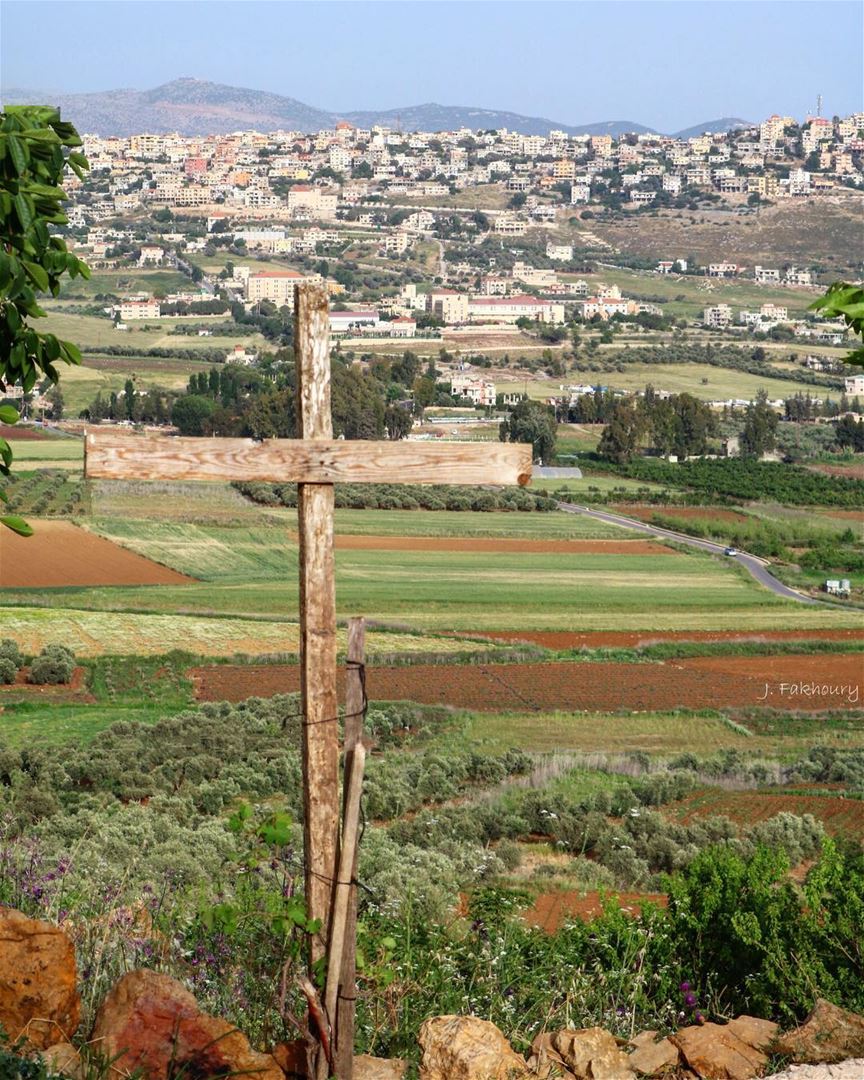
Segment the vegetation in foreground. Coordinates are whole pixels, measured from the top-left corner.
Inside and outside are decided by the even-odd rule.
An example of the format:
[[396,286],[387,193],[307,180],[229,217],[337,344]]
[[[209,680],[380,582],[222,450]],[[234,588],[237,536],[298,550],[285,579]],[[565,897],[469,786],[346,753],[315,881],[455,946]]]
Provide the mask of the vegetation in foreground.
[[[864,858],[857,840],[830,840],[816,818],[785,813],[750,828],[720,816],[681,823],[673,808],[708,779],[751,790],[768,780],[864,795],[861,750],[816,749],[783,766],[739,751],[653,760],[639,755],[589,764],[535,762],[523,751],[485,748],[467,734],[462,717],[440,710],[377,703],[371,707],[367,726],[377,745],[371,759],[365,798],[369,823],[362,847],[361,988],[358,1050],[411,1056],[421,1020],[436,1013],[471,1012],[491,1018],[523,1048],[541,1027],[597,1022],[623,1035],[644,1026],[667,1029],[677,1025],[681,981],[690,982],[707,1017],[744,1011],[789,1020],[806,1012],[817,994],[850,1008],[864,1007],[860,976],[864,935]],[[83,749],[67,746],[0,750],[2,901],[62,922],[76,939],[86,1004],[90,1009],[122,970],[143,965],[174,973],[193,989],[204,1007],[238,1023],[261,1044],[291,1034],[273,1007],[281,967],[301,962],[304,923],[298,822],[301,812],[298,702],[294,697],[203,706],[148,725],[117,722]],[[527,927],[520,913],[540,892],[559,888],[659,890],[669,896],[666,910],[648,905],[637,918],[622,914],[611,899],[604,915],[588,924],[576,920],[551,934]],[[555,856],[522,870],[526,838],[543,835]],[[802,885],[789,877],[789,869],[815,859]],[[458,891],[469,892],[468,914],[456,913]]]

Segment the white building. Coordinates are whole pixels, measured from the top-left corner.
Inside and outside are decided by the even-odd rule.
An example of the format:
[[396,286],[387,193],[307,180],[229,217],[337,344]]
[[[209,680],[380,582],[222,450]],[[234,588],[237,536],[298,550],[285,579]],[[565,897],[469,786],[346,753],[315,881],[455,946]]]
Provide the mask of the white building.
[[451,379],[451,394],[455,397],[461,397],[470,399],[474,405],[495,407],[496,401],[495,383],[471,376],[458,374]]
[[479,296],[471,297],[468,302],[468,317],[470,321],[481,321],[515,323],[520,317],[552,324],[562,324],[564,320],[564,305],[527,295],[518,295],[509,297],[497,297]]
[[546,256],[554,261],[571,262],[573,257],[573,245],[557,244],[549,242],[546,246]]
[[119,306],[120,321],[129,321],[160,317],[161,310],[160,301],[150,298],[142,300],[122,300]]
[[163,247],[156,245],[142,245],[140,251],[138,262],[139,267],[150,265],[160,265],[164,262],[165,253]]
[[703,312],[703,323],[706,327],[722,329],[729,326],[732,321],[733,314],[731,307],[727,304],[719,304],[712,306],[706,307]]
[[329,313],[330,328],[333,333],[347,333],[353,331],[361,331],[365,329],[375,329],[379,327],[380,319],[378,311],[373,309],[333,311]]
[[257,303],[263,300],[269,301],[281,307],[286,305],[293,308],[294,294],[294,286],[304,280],[303,275],[295,271],[288,270],[284,271],[263,271],[255,273],[250,273],[246,282],[246,299],[253,303]]
[[780,280],[780,269],[763,267],[757,264],[754,268],[754,278],[757,283],[768,284],[779,284]]

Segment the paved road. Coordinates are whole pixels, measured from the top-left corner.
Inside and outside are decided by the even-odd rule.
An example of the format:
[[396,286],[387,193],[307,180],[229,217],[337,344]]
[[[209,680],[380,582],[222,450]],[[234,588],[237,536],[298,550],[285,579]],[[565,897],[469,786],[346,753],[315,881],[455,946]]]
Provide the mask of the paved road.
[[[566,512],[583,515],[606,523],[626,527],[663,539],[670,539],[718,555],[724,555],[725,545],[693,537],[621,515],[565,502],[558,502],[559,508]],[[809,605],[819,605],[823,602],[798,592],[781,582],[768,571],[763,561],[752,555],[740,553],[733,558],[740,564],[762,585],[778,596]]]

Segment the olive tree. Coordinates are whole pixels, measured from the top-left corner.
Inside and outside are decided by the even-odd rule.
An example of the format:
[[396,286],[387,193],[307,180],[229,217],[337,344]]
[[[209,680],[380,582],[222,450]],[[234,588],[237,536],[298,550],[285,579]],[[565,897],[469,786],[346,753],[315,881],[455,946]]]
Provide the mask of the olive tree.
[[[0,117],[0,395],[10,387],[19,387],[27,395],[40,379],[58,382],[57,362],[79,364],[82,356],[76,345],[35,329],[31,321],[47,315],[38,302],[40,295],[58,296],[63,275],[90,277],[89,267],[68,250],[62,237],[52,234],[51,226],[64,226],[68,220],[61,206],[67,197],[60,184],[67,166],[81,179],[88,167],[86,158],[75,149],[82,141],[72,124],[61,121],[59,110],[49,106],[6,106]],[[0,474],[9,476],[13,455],[9,443],[0,437]],[[32,531],[21,518],[9,514],[0,516],[0,523],[26,536]],[[16,423],[19,413],[8,404],[0,406],[0,423]],[[0,500],[9,501],[1,487]]]

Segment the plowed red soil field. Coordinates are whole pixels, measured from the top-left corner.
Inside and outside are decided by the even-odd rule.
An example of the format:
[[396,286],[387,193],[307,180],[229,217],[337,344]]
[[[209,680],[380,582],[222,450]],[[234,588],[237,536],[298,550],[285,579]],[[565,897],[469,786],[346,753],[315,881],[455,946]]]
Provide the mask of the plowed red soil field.
[[45,520],[32,522],[35,534],[28,538],[21,537],[7,529],[0,529],[0,587],[11,588],[116,585],[183,584],[193,580],[124,548],[106,539],[90,533],[68,522]]
[[25,667],[19,670],[15,684],[0,684],[0,712],[2,712],[2,704],[4,700],[50,699],[83,703],[93,703],[95,699],[86,688],[86,670],[81,667],[75,667],[71,681],[67,684],[53,685],[36,685],[28,682],[29,668]]
[[732,792],[713,789],[696,791],[686,799],[665,808],[665,812],[686,823],[700,817],[723,815],[737,822],[750,825],[767,820],[783,812],[799,815],[810,814],[822,822],[829,834],[864,836],[864,801],[843,797],[762,792]]
[[522,631],[478,631],[470,636],[509,642],[526,642],[557,650],[587,648],[635,647],[659,642],[676,641],[717,642],[722,641],[848,640],[864,640],[864,629],[802,629],[797,630],[735,631],[606,631],[584,632]]
[[822,516],[844,520],[849,520],[853,521],[864,522],[864,510],[855,510],[831,509],[829,510],[821,511]]
[[646,521],[650,521],[654,514],[677,517],[683,519],[712,520],[731,522],[737,522],[749,520],[747,516],[736,511],[722,508],[698,506],[694,507],[667,505],[643,506],[628,504],[619,504],[612,508],[623,514]]
[[0,437],[7,439],[13,439],[22,441],[27,440],[39,440],[44,441],[50,437],[37,429],[17,425],[13,426],[0,424]]
[[[523,913],[522,917],[527,925],[552,933],[561,927],[564,922],[578,918],[587,922],[603,914],[603,899],[597,890],[586,893],[562,890],[540,894],[532,906]],[[641,913],[643,905],[650,904],[665,908],[668,902],[667,895],[658,893],[609,893],[607,899],[615,902],[622,911],[629,914]]]
[[[809,656],[698,658],[655,664],[565,662],[538,664],[420,665],[367,668],[366,688],[371,700],[405,700],[482,711],[657,711],[679,707],[692,709],[760,706],[807,711],[848,708],[856,686],[859,701],[864,682],[860,655],[822,654]],[[239,701],[249,697],[299,691],[299,667],[289,665],[219,665],[192,670],[198,699]],[[792,692],[791,687],[818,685],[819,693]]]
[[658,542],[639,540],[628,541],[610,540],[546,540],[468,537],[410,537],[359,535],[338,535],[335,541],[336,549],[410,551],[454,551],[496,553],[592,553],[638,555],[677,555],[678,553]]

